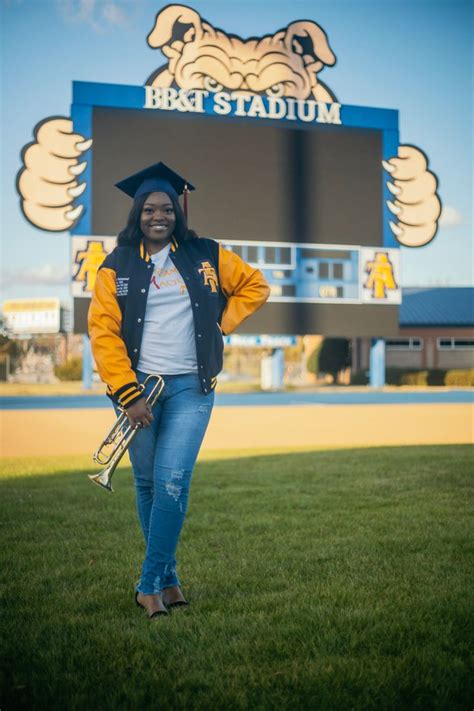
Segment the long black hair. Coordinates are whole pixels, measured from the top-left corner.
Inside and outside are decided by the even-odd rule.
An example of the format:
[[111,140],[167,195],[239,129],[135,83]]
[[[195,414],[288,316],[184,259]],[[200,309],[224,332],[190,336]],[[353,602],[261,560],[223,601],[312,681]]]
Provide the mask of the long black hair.
[[[118,246],[131,246],[138,247],[143,238],[143,234],[140,227],[140,220],[142,211],[144,204],[150,193],[146,193],[135,199],[129,214],[125,228],[119,234],[117,240]],[[187,220],[177,197],[167,193],[173,205],[176,221],[174,232],[175,239],[179,242],[188,239],[192,236],[197,236],[194,232],[188,230]]]

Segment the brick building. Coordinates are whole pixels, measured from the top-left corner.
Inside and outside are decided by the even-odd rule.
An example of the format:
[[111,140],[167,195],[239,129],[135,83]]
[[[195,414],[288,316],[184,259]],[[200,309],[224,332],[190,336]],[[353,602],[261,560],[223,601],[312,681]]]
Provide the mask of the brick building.
[[[474,367],[474,288],[468,287],[421,287],[419,288],[403,288],[402,293],[402,304],[400,309],[399,332],[396,337],[386,340],[386,368],[392,367],[422,369],[461,369]],[[370,338],[352,338],[352,372],[369,369]]]

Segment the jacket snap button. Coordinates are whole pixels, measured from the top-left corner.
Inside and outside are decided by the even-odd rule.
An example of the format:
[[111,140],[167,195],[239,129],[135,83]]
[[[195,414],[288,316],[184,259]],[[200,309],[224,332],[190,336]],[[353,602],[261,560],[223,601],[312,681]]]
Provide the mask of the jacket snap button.
[[199,305],[199,303],[196,302],[195,305],[197,308]]
[[201,338],[201,334],[197,334],[199,338]]
[[143,288],[141,289],[141,293],[145,293],[146,290]]
[[200,365],[200,368],[202,369],[205,367],[202,365]]
[[138,318],[137,321],[139,323],[141,323],[142,319],[140,318]]
[[138,350],[136,347],[133,352],[136,353],[138,352]]

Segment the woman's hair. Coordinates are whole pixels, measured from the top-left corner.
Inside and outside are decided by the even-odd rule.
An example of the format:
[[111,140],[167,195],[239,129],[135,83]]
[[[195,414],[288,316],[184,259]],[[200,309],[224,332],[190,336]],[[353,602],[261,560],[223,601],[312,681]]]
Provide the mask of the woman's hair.
[[[144,204],[150,193],[146,193],[137,197],[134,201],[128,217],[126,227],[118,234],[117,243],[118,246],[133,246],[138,247],[143,238],[143,234],[140,227],[140,218]],[[186,217],[177,198],[167,193],[173,205],[176,221],[174,232],[174,236],[178,242],[186,240],[191,236],[197,236],[194,232],[188,230]]]

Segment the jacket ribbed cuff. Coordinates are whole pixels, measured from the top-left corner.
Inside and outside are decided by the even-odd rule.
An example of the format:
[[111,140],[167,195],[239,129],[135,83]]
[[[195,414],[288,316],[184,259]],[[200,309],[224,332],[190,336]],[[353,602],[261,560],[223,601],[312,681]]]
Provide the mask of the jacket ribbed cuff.
[[139,398],[143,397],[143,391],[138,387],[138,383],[134,382],[135,383],[129,383],[125,385],[120,388],[114,393],[114,397],[118,402],[120,406],[126,409],[136,402]]

